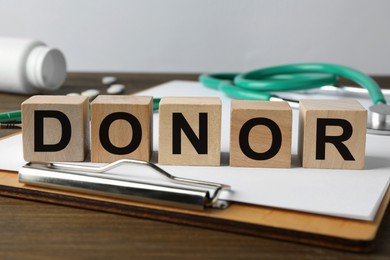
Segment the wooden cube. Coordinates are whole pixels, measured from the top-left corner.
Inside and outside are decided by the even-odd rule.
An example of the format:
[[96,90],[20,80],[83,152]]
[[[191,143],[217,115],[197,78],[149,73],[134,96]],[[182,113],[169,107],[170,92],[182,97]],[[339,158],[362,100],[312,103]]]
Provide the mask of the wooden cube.
[[362,107],[360,103],[354,100],[304,100],[300,102],[299,131],[299,154],[303,167],[308,168],[358,169],[363,169],[365,162],[366,129],[367,121],[367,111]]
[[44,162],[61,161],[83,161],[88,153],[89,147],[89,133],[90,129],[88,111],[88,98],[81,96],[34,96],[22,103],[23,141],[23,147],[24,159],[27,161]]
[[152,145],[152,122],[153,104],[152,97],[140,96],[118,95],[99,95],[91,104],[91,162],[112,162],[121,159],[132,159],[148,161],[151,157]]
[[257,167],[280,168],[291,168],[291,139],[292,117],[292,110],[287,102],[260,101],[242,100],[232,100],[231,105],[230,152],[230,166]]
[[159,145],[158,160],[160,164],[173,165],[220,165],[221,126],[221,99],[214,97],[163,97],[160,102],[159,129]]

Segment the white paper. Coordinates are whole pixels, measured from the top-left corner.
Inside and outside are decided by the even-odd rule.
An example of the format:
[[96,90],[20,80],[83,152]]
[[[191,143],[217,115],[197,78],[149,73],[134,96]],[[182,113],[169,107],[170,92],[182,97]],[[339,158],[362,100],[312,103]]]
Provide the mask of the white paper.
[[[165,170],[178,176],[224,183],[232,185],[232,192],[223,192],[221,198],[260,205],[335,216],[365,220],[373,220],[389,184],[390,174],[390,136],[383,136],[367,135],[366,160],[366,170],[340,170],[318,169],[306,169],[301,167],[297,155],[298,129],[298,110],[293,110],[292,155],[292,169],[232,167],[228,165],[229,157],[230,103],[231,99],[219,91],[205,87],[198,82],[182,81],[172,81],[136,94],[139,95],[150,95],[155,97],[174,96],[217,96],[222,98],[222,138],[221,142],[222,166],[218,167],[182,166],[169,166],[159,165]],[[322,95],[318,93],[313,97],[294,93],[288,97],[319,98],[323,99],[348,98],[348,96]],[[154,120],[154,151],[158,151],[158,113],[154,113]],[[354,95],[354,99],[358,98],[363,105],[368,106],[372,103],[365,95]]]
[[[297,134],[298,112],[294,111],[293,118],[292,169],[232,167],[228,165],[229,151],[230,99],[218,91],[206,88],[197,82],[179,81],[173,81],[142,92],[137,95],[151,95],[155,97],[172,96],[220,96],[223,104],[222,114],[222,165],[217,167],[193,166],[168,166],[160,165],[163,169],[176,176],[228,184],[232,186],[232,191],[221,193],[221,198],[229,200],[279,208],[363,220],[373,220],[389,184],[390,176],[390,136],[367,135],[366,160],[366,166],[364,170],[340,170],[318,169],[305,169],[301,167],[297,158]],[[0,149],[3,155],[0,165],[1,169],[17,171],[23,163],[21,135],[0,141]],[[156,161],[158,148],[158,113],[154,113],[154,149],[153,161]],[[361,102],[366,105],[370,104],[370,100],[362,98]],[[316,97],[325,98],[317,94]]]
[[23,152],[22,135],[18,134],[14,136],[9,138],[2,139],[0,142],[0,149],[2,156],[0,160],[0,169],[4,170],[13,171],[18,171],[22,166],[26,164],[26,163],[23,158]]

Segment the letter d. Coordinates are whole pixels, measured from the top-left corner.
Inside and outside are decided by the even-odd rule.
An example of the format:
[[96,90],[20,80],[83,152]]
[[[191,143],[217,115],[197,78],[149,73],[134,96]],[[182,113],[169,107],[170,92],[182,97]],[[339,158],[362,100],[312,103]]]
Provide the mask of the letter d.
[[[65,148],[69,144],[71,137],[71,125],[69,120],[67,116],[62,112],[54,110],[34,110],[34,152],[56,152],[61,150]],[[44,144],[44,118],[54,118],[58,120],[61,124],[62,131],[61,138],[59,142],[55,144]]]

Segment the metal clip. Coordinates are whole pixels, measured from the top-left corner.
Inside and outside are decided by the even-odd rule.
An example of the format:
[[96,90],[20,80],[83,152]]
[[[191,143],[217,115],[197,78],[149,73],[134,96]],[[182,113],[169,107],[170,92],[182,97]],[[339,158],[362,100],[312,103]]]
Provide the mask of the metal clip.
[[[22,167],[19,172],[19,181],[26,184],[73,191],[127,199],[143,202],[160,204],[185,208],[202,210],[206,208],[226,208],[229,202],[219,200],[218,197],[222,190],[230,189],[229,185],[177,177],[170,174],[154,164],[149,162],[136,160],[123,159],[106,165],[101,167],[62,163],[51,163],[47,164],[37,163],[29,163]],[[164,176],[170,181],[179,184],[187,186],[186,188],[142,182],[123,180],[105,172],[127,164],[135,164],[147,167],[151,167],[154,171]],[[199,189],[189,188],[194,186],[206,188],[203,190]]]

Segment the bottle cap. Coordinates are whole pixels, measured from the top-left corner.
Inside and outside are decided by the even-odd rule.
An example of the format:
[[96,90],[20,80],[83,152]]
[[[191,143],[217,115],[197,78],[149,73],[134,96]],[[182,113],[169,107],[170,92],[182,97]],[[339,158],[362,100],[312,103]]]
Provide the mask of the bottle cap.
[[66,76],[66,62],[63,54],[57,49],[52,48],[45,46],[37,46],[32,50],[27,59],[26,69],[27,75],[28,80],[38,89],[55,90],[61,86],[65,80]]

